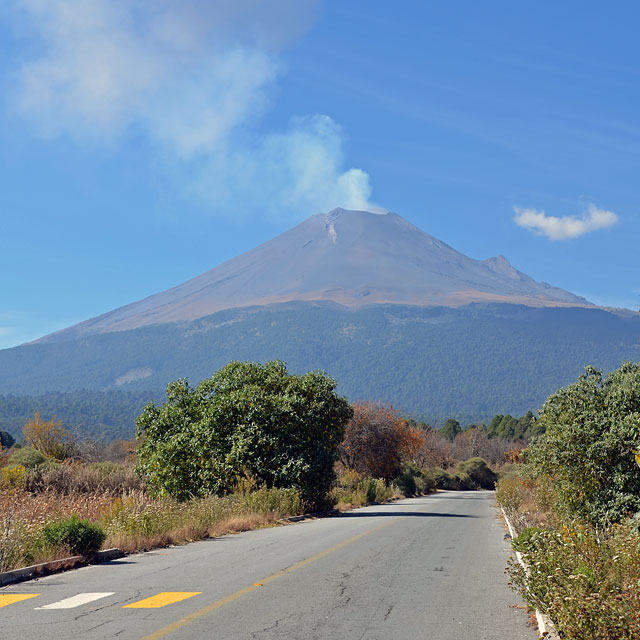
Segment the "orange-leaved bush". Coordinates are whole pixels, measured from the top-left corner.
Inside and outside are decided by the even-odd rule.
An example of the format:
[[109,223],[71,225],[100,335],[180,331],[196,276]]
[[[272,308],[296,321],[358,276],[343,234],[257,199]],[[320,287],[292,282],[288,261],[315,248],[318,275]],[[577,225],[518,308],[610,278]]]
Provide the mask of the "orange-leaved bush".
[[420,429],[409,425],[396,409],[369,402],[360,402],[353,405],[354,415],[345,428],[345,435],[340,448],[340,458],[345,467],[355,470],[370,477],[392,479],[400,473],[402,462],[413,457],[424,445],[424,439]]

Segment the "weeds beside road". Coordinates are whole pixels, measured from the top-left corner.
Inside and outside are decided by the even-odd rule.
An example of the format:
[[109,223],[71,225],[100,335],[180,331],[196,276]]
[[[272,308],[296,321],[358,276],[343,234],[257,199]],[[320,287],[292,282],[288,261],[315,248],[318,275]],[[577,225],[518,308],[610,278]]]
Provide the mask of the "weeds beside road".
[[119,495],[77,493],[62,495],[50,489],[34,495],[22,489],[0,491],[0,571],[6,571],[26,565],[54,560],[71,555],[68,548],[44,543],[43,532],[46,526],[74,515],[100,525],[107,535],[103,547],[117,547],[129,552],[185,542],[269,525],[283,517],[302,513],[303,507],[298,493],[292,489],[262,489],[246,493],[241,492],[223,497],[210,497],[183,502],[167,499],[153,499],[140,489]]
[[[46,527],[74,516],[99,525],[106,535],[103,548],[117,547],[127,552],[131,552],[187,542],[272,525],[283,518],[303,514],[304,506],[299,493],[294,489],[240,488],[232,494],[220,497],[214,496],[183,501],[166,498],[152,498],[139,484],[137,478],[126,465],[110,465],[111,479],[108,473],[101,483],[89,467],[83,465],[46,472],[43,477],[31,477],[31,492],[24,487],[0,490],[0,571],[6,571],[32,564],[56,560],[73,554],[68,547],[47,542],[43,533]],[[331,494],[331,501],[341,510],[362,506],[370,502],[384,502],[393,497],[404,497],[397,488],[385,484],[382,480],[364,477],[353,473],[338,482]]]

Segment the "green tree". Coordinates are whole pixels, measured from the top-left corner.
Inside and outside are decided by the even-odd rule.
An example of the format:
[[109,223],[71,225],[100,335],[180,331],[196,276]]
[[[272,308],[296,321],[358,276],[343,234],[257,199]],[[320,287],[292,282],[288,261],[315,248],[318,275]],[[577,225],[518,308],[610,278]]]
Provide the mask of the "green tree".
[[337,448],[343,437],[345,424],[354,415],[348,401],[335,393],[336,382],[322,372],[310,372],[303,375],[289,375],[283,362],[273,361],[264,365],[247,362],[232,362],[192,389],[184,379],[168,384],[167,401],[160,407],[150,402],[136,421],[137,435],[141,440],[137,470],[157,493],[184,499],[192,496],[229,492],[242,477],[250,477],[269,487],[297,487],[310,507],[322,504],[333,480],[333,469]]
[[449,418],[442,427],[439,432],[441,436],[451,441],[453,441],[456,435],[463,431],[461,426],[459,422],[453,418]]
[[539,435],[544,431],[544,427],[535,417],[533,413],[530,411],[523,416],[517,419],[508,414],[504,415],[500,414],[496,415],[491,421],[488,432],[489,437],[496,437],[515,441],[524,439],[528,440]]
[[635,453],[640,447],[640,363],[627,362],[603,379],[602,373],[591,367],[574,383],[552,394],[545,403],[540,413],[539,421],[546,431],[528,448],[526,458],[530,467],[536,474],[549,475],[555,479],[561,505],[570,513],[585,517],[598,525],[617,521],[629,514],[640,510],[640,470],[635,461]]
[[15,438],[9,432],[0,430],[0,447],[7,449],[11,448],[15,443]]

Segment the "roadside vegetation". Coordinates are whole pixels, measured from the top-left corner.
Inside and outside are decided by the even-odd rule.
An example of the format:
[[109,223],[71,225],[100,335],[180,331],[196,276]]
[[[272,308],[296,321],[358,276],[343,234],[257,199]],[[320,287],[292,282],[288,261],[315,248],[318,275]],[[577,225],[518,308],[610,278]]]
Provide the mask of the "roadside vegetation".
[[526,442],[512,435],[525,433],[530,420],[499,416],[493,422],[518,427],[509,431],[511,439],[490,433],[495,427],[479,424],[463,429],[456,420],[448,421],[449,429],[438,429],[405,417],[392,407],[373,403],[350,404],[335,392],[336,382],[321,372],[291,375],[281,361],[261,364],[233,362],[193,388],[184,379],[169,384],[164,404],[148,403],[137,421],[137,440],[104,442],[77,438],[54,417],[45,420],[38,412],[24,424],[21,441],[0,430],[0,571],[78,554],[90,555],[101,548],[117,547],[132,551],[174,544],[275,524],[288,516],[334,508],[342,510],[396,498],[427,494],[438,489],[493,489],[499,469],[519,455]]
[[640,363],[626,363],[606,377],[591,367],[574,383],[552,394],[542,407],[538,423],[543,431],[519,457],[517,464],[501,478],[497,486],[497,498],[516,530],[513,546],[523,554],[528,571],[513,561],[509,568],[513,585],[531,605],[550,616],[562,640],[628,640],[640,638]]

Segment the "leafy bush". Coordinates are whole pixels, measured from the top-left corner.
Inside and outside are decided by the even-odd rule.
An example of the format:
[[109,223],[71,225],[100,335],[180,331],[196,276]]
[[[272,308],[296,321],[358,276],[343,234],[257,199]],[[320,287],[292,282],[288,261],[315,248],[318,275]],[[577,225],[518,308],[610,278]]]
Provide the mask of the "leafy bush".
[[539,424],[546,430],[527,450],[526,460],[533,473],[552,476],[556,482],[559,500],[569,518],[576,516],[587,518],[594,524],[601,525],[616,522],[640,510],[640,474],[633,453],[640,449],[640,363],[627,363],[604,378],[601,372],[591,367],[574,383],[552,394],[545,403],[540,413]]
[[431,470],[426,470],[421,473],[421,475],[415,478],[416,486],[418,493],[424,495],[431,493],[436,490],[436,483],[435,478]]
[[472,483],[477,487],[485,489],[494,489],[497,476],[488,466],[485,460],[479,457],[475,457],[460,463],[458,466],[459,471],[468,475]]
[[311,509],[322,503],[333,482],[336,451],[344,433],[344,426],[354,413],[346,400],[335,393],[336,382],[324,373],[312,372],[300,376],[288,374],[284,363],[274,361],[267,364],[232,362],[193,389],[182,379],[167,386],[167,401],[161,408],[150,402],[136,422],[140,441],[137,471],[160,496],[170,496],[182,499],[214,493],[220,495],[230,492],[239,479],[248,475],[268,487],[293,487],[299,490]]
[[61,547],[66,547],[75,555],[89,555],[98,551],[106,538],[106,534],[100,526],[89,521],[81,519],[75,515],[61,521],[47,525],[43,530],[43,539],[47,545]]
[[522,553],[528,565],[528,571],[512,560],[509,569],[513,584],[530,604],[549,615],[563,640],[601,639],[606,640],[631,640],[640,637],[640,533],[636,516],[640,506],[640,474],[635,458],[640,442],[640,363],[626,363],[603,379],[601,372],[589,367],[577,382],[550,395],[541,411],[538,425],[546,430],[524,453],[525,463],[518,472],[507,474],[497,485],[497,498],[521,533],[513,542],[514,548]]
[[457,479],[458,485],[458,490],[474,490],[478,488],[476,484],[472,479],[467,472],[463,471],[455,473],[455,478]]
[[26,447],[27,446],[15,450],[10,457],[10,463],[16,465],[21,465],[28,469],[34,468],[41,464],[45,463],[47,460],[46,456],[41,452],[31,447]]
[[15,443],[15,439],[12,434],[4,430],[0,430],[0,448],[10,449]]
[[432,476],[436,486],[436,488],[444,490],[473,490],[477,488],[475,483],[474,483],[467,472],[458,472],[454,474],[439,468],[436,468],[433,472]]
[[436,483],[435,476],[432,470],[428,469],[424,470],[413,464],[409,463],[404,465],[403,473],[394,479],[394,484],[406,497],[428,494],[436,489]]
[[62,422],[57,420],[54,415],[49,421],[43,419],[38,411],[36,411],[33,418],[27,420],[23,428],[23,434],[25,443],[41,452],[49,458],[60,461],[73,457],[76,452],[76,445],[73,437],[71,433],[63,427]]
[[382,503],[387,501],[394,495],[393,489],[385,483],[384,479],[377,478],[377,479],[368,479],[367,496],[368,502],[375,502]]
[[440,468],[436,468],[433,472],[434,480],[438,489],[445,490],[453,490],[457,489],[459,484],[456,479],[454,475]]

